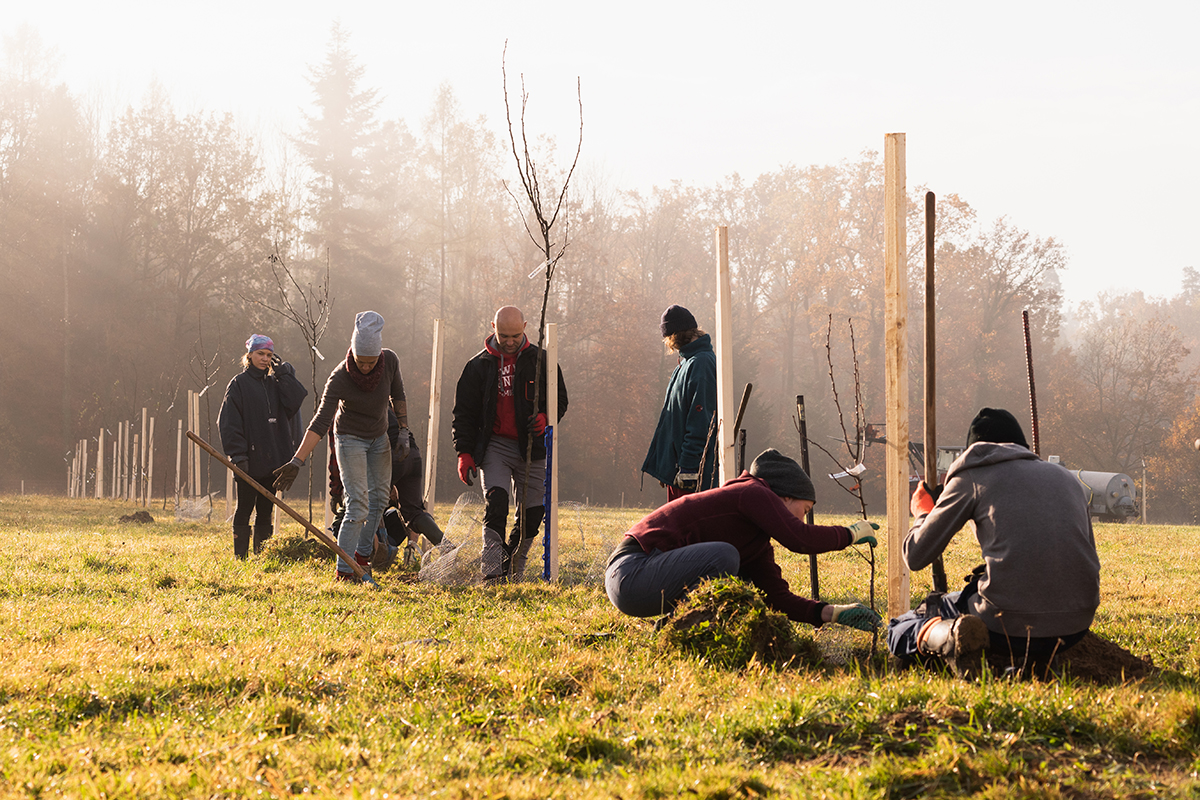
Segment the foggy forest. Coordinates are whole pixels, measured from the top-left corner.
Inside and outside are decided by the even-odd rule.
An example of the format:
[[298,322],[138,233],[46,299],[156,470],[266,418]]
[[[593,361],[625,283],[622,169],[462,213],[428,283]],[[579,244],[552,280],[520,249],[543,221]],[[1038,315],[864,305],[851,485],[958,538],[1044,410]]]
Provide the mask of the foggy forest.
[[[149,410],[171,434],[157,440],[159,464],[175,464],[175,428],[189,391],[204,391],[200,434],[217,443],[215,420],[225,386],[238,372],[247,336],[264,332],[309,388],[305,424],[327,375],[346,353],[355,312],[372,308],[385,317],[384,345],[399,353],[414,433],[424,448],[434,319],[443,319],[445,340],[438,501],[450,501],[460,492],[449,435],[453,387],[463,363],[481,348],[494,310],[509,303],[524,308],[534,340],[544,284],[530,274],[542,258],[526,231],[517,175],[503,122],[471,115],[445,84],[422,119],[380,119],[378,95],[338,27],[310,66],[311,106],[287,142],[261,141],[222,111],[183,113],[154,85],[126,109],[103,109],[61,85],[41,40],[28,31],[5,43],[0,100],[0,491],[62,492],[72,444]],[[562,498],[600,504],[657,505],[664,492],[639,472],[675,362],[657,333],[660,314],[672,302],[690,307],[705,330],[714,331],[714,226],[729,226],[735,386],[755,385],[745,418],[750,456],[769,446],[796,454],[795,397],[805,395],[809,438],[836,453],[842,433],[831,378],[847,411],[858,368],[867,422],[884,421],[883,164],[879,152],[860,152],[836,164],[786,165],[757,176],[732,175],[710,186],[678,181],[648,190],[622,189],[598,174],[576,173],[558,233],[565,245],[545,317],[558,325],[559,357],[571,401],[557,440]],[[924,191],[937,191],[938,440],[962,445],[968,422],[981,406],[1008,407],[1028,429],[1029,401],[1021,313],[1029,309],[1043,453],[1056,455],[1070,468],[1144,475],[1153,522],[1196,522],[1200,515],[1194,440],[1200,431],[1200,407],[1195,396],[1200,328],[1200,273],[1190,267],[1176,296],[1105,295],[1068,307],[1057,283],[1062,270],[1085,270],[1050,233],[1022,230],[1019,207],[999,219],[981,219],[953,187],[908,186],[910,400],[913,440],[921,439]],[[295,298],[281,264],[304,286],[318,287],[329,274],[330,321],[314,352],[295,323],[279,315],[281,285]],[[576,143],[536,139],[535,155],[547,186],[562,185]],[[836,465],[814,450],[813,467],[822,511],[855,508],[854,500],[826,477]],[[883,511],[883,447],[866,448],[864,494],[872,513]],[[175,476],[164,468],[153,490],[159,498]],[[224,474],[214,462],[211,491],[224,491]]]

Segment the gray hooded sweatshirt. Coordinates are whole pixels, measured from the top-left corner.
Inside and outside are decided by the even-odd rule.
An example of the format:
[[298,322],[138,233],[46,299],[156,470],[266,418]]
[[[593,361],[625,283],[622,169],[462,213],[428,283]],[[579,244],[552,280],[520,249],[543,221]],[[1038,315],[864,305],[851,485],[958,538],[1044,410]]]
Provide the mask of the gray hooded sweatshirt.
[[919,570],[931,564],[968,520],[973,520],[987,570],[978,584],[979,594],[970,599],[971,613],[980,616],[990,630],[1014,637],[1048,637],[1068,635],[1089,629],[1099,602],[1099,563],[1085,495],[1074,475],[1059,465],[1041,461],[1032,451],[1019,445],[978,442],[967,449],[948,469],[943,492],[931,513],[917,517],[903,544],[903,554],[910,569]]

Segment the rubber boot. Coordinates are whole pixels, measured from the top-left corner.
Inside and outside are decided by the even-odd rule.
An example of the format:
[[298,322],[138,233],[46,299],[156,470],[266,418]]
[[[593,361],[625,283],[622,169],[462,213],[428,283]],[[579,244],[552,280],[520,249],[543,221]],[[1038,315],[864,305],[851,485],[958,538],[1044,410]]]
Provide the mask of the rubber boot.
[[952,619],[932,618],[924,624],[918,634],[917,645],[919,652],[941,658],[959,678],[972,679],[978,675],[983,650],[991,639],[988,630],[980,618],[968,614]]
[[444,538],[443,531],[440,529],[435,520],[428,512],[423,512],[415,517],[409,525],[410,529],[424,536],[429,542],[435,546],[441,544]]
[[273,525],[260,526],[256,524],[253,529],[253,551],[255,555],[259,555],[266,541],[270,539],[273,535]]
[[521,581],[528,559],[528,555],[540,530],[540,526],[544,517],[544,505],[524,509],[525,519],[525,538],[520,539],[520,523],[514,526],[511,536],[511,541],[517,542],[513,549],[509,571],[509,577],[511,581]]
[[235,558],[242,560],[246,560],[250,544],[251,534],[251,525],[233,525],[234,551]]
[[509,558],[502,534],[486,526],[483,530],[483,547],[481,557],[481,568],[484,585],[492,585],[504,582],[507,578],[507,571]]

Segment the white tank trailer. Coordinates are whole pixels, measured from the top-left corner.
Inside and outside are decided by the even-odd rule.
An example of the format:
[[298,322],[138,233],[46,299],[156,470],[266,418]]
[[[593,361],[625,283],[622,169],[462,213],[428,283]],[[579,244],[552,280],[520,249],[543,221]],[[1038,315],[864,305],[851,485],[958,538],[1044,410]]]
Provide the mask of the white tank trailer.
[[1079,481],[1087,499],[1090,515],[1104,522],[1124,522],[1136,519],[1140,513],[1136,501],[1136,487],[1132,479],[1126,474],[1077,470],[1073,471]]

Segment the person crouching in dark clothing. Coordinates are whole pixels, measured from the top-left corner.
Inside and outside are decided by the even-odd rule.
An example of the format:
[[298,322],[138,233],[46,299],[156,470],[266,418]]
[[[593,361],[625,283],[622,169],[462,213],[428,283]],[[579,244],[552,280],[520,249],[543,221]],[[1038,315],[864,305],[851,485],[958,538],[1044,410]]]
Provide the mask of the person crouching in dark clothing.
[[684,595],[706,577],[737,576],[755,585],[762,592],[767,605],[792,620],[817,626],[832,622],[867,631],[877,628],[882,618],[866,605],[832,605],[803,598],[791,592],[774,557],[773,542],[796,553],[813,554],[845,549],[852,544],[876,545],[875,524],[864,520],[845,526],[808,525],[802,520],[815,503],[814,485],[796,461],[770,448],[756,457],[749,470],[718,488],[677,498],[651,513],[631,528],[609,559],[604,581],[609,599],[619,611],[634,617],[652,617],[671,613]]

